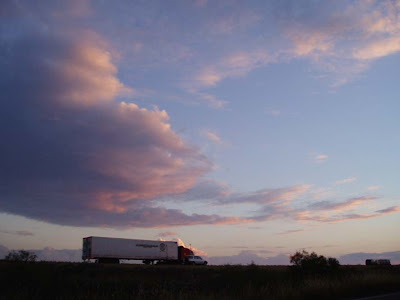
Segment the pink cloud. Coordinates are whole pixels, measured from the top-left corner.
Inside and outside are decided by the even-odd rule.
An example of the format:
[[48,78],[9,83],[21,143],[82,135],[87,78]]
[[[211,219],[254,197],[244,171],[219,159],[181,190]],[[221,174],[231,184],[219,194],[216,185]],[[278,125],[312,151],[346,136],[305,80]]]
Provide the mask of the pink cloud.
[[194,81],[188,85],[188,89],[196,91],[200,89],[215,86],[221,81],[227,78],[233,78],[243,76],[255,69],[262,67],[276,60],[275,57],[271,55],[265,50],[254,50],[252,51],[247,51],[239,52],[227,55],[219,60],[216,64],[206,66],[196,74],[194,76]]
[[292,201],[303,195],[310,189],[311,185],[301,185],[297,186],[290,187],[284,188],[266,189],[254,192],[244,193],[231,193],[228,197],[217,199],[217,203],[223,204],[242,203],[248,203],[269,204],[274,203],[275,206],[284,206],[288,204]]
[[373,41],[369,43],[363,47],[355,50],[353,53],[354,58],[362,60],[367,60],[374,59],[390,55],[396,53],[400,51],[400,29],[399,32],[399,36],[392,37],[384,39]]
[[357,197],[355,198],[351,198],[345,201],[341,202],[336,202],[324,201],[313,203],[313,204],[309,206],[309,208],[315,211],[316,210],[332,210],[339,211],[352,209],[365,203],[366,202],[372,201],[378,199],[377,197]]
[[179,196],[193,189],[198,183],[199,179],[212,169],[212,163],[196,148],[186,144],[177,133],[172,130],[168,113],[164,110],[142,108],[132,102],[117,102],[116,98],[130,89],[116,78],[117,69],[104,41],[95,34],[82,32],[78,35],[43,34],[38,31],[26,36],[22,34],[11,39],[1,35],[1,42],[14,50],[2,61],[4,97],[19,101],[3,101],[0,115],[5,125],[0,128],[1,136],[8,141],[0,151],[0,177],[4,185],[3,191],[6,196],[0,199],[1,211],[59,224],[78,226],[131,227],[157,227],[208,224],[246,224],[253,221],[237,217],[188,213],[175,209],[168,209],[154,204],[154,200],[162,201],[166,197]]
[[204,69],[200,72],[200,73],[196,75],[195,79],[200,86],[205,86],[207,87],[214,86],[224,78],[224,74],[223,74],[214,68],[212,67],[208,67]]
[[222,108],[226,106],[229,102],[228,101],[217,98],[215,95],[207,93],[195,93],[195,95],[199,97],[201,100],[206,102],[211,107],[218,108]]
[[209,140],[217,144],[222,144],[224,143],[222,139],[220,138],[218,134],[210,130],[203,130],[202,132],[205,137]]
[[282,21],[284,34],[293,44],[292,48],[284,51],[291,54],[296,58],[310,58],[317,70],[337,76],[334,85],[344,84],[368,68],[369,61],[399,52],[400,26],[399,12],[400,8],[396,1],[355,1],[351,3],[343,3],[334,6],[332,1],[323,6],[317,5],[311,5],[304,10],[301,4],[293,3],[289,14]]
[[295,213],[295,219],[299,221],[313,221],[331,223],[338,223],[346,221],[355,220],[361,220],[381,217],[387,215],[399,212],[400,208],[399,206],[394,206],[384,209],[375,211],[374,213],[366,214],[361,214],[353,213],[349,214],[323,215],[321,213],[317,214],[310,210],[306,210]]
[[330,51],[333,47],[333,43],[331,35],[327,32],[321,32],[317,30],[316,31],[308,30],[307,35],[297,29],[293,29],[288,35],[292,40],[295,46],[294,53],[298,56],[304,56],[313,54],[318,53],[325,53]]

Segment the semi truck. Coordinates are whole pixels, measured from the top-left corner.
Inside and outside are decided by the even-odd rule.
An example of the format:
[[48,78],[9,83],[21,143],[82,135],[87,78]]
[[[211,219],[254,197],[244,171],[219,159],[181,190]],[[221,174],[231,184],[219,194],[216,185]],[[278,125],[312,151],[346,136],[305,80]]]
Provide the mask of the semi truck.
[[185,263],[185,257],[194,254],[192,250],[179,245],[174,241],[145,240],[90,236],[83,238],[82,257],[84,261],[92,260],[93,259],[100,263],[118,263],[122,260],[142,260],[142,262],[146,264],[161,263],[169,263],[173,264],[178,263]]
[[365,263],[367,264],[365,265],[391,265],[391,263],[389,259],[367,259]]

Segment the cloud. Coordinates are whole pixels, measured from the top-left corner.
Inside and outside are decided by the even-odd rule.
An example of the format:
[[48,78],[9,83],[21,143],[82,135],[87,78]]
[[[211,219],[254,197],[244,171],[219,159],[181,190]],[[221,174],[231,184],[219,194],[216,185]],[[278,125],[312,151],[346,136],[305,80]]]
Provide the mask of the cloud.
[[282,232],[276,234],[279,235],[285,235],[289,234],[303,232],[307,230],[301,229],[296,229],[294,230],[289,230]]
[[34,236],[34,233],[30,232],[31,231],[22,230],[19,230],[15,231],[0,231],[0,232],[8,234],[23,236]]
[[266,112],[268,115],[277,116],[281,114],[281,111],[276,109],[267,109]]
[[254,203],[263,204],[274,203],[279,206],[280,205],[284,205],[289,203],[293,200],[301,196],[308,191],[311,186],[309,185],[301,185],[297,186],[289,187],[285,188],[265,189],[259,191],[247,193],[243,193],[233,194],[229,197],[218,201],[222,204],[227,203]]
[[312,204],[307,208],[314,210],[314,211],[319,210],[335,210],[339,211],[351,209],[356,207],[366,202],[372,201],[378,199],[377,197],[358,197],[354,198],[351,198],[345,201],[341,202],[335,202],[325,201],[317,202]]
[[217,199],[229,199],[233,192],[230,186],[224,183],[218,182],[217,181],[208,179],[209,180],[203,180],[198,182],[195,186],[190,189],[184,194],[182,194],[178,200],[185,201],[207,200],[211,202],[219,201]]
[[377,186],[371,186],[367,187],[368,192],[369,191],[378,190],[382,188],[382,186],[375,185]]
[[393,37],[372,42],[360,49],[356,49],[353,53],[353,57],[360,60],[368,60],[375,59],[386,56],[396,53],[400,51],[400,36],[398,37]]
[[[265,189],[253,192],[239,193],[231,189],[228,185],[211,180],[200,182],[200,183],[180,196],[174,198],[178,201],[205,201],[211,205],[222,205],[235,206],[243,204],[250,204],[258,206],[256,210],[252,211],[245,217],[233,220],[239,224],[261,222],[279,219],[284,219],[301,221],[336,223],[351,220],[375,218],[398,212],[397,206],[362,214],[354,212],[350,213],[348,211],[365,210],[369,210],[370,203],[379,199],[378,197],[368,196],[353,197],[342,201],[329,201],[327,200],[315,202],[308,204],[303,200],[320,198],[315,196],[316,191],[320,195],[320,190],[315,188],[311,185],[301,185],[283,188]],[[259,229],[262,227],[254,226],[248,229]],[[292,233],[292,230],[281,234]],[[331,196],[332,192],[327,195]]]
[[219,60],[220,61],[215,64],[204,66],[199,72],[195,74],[193,79],[187,84],[187,88],[192,91],[197,91],[200,89],[216,86],[221,81],[227,78],[233,78],[242,76],[257,68],[262,67],[270,63],[276,61],[274,57],[264,50],[256,50],[252,51],[243,51],[227,55]]
[[318,163],[322,163],[326,161],[329,157],[328,155],[324,154],[319,154],[315,156],[315,161]]
[[369,61],[399,52],[400,30],[399,6],[397,1],[355,1],[351,3],[342,3],[338,5],[336,1],[327,1],[324,5],[310,4],[306,6],[302,3],[290,2],[284,2],[286,6],[282,11],[280,18],[285,34],[293,42],[294,48],[288,51],[293,53],[294,57],[306,57],[311,59],[316,66],[328,73],[336,73],[338,78],[336,84],[343,84],[368,68]]
[[[391,214],[399,212],[400,208],[395,206],[374,211],[367,213],[365,211],[370,210],[369,203],[380,198],[368,196],[355,197],[342,201],[323,201],[315,202],[311,204],[305,205],[304,200],[313,195],[313,189],[306,188],[288,199],[278,197],[275,201],[267,202],[254,202],[262,205],[254,214],[246,219],[256,222],[260,222],[281,219],[293,220],[303,222],[315,222],[336,223],[353,220],[359,220],[382,217]],[[291,230],[277,234],[288,234],[303,231],[305,230]],[[363,213],[357,213],[356,210],[365,212]]]
[[320,188],[317,187],[313,188],[310,194],[310,198],[314,200],[326,198],[331,197],[335,194],[332,188]]
[[221,99],[218,99],[215,95],[208,93],[195,93],[195,96],[199,97],[201,101],[205,101],[210,107],[217,108],[222,108],[229,104],[229,102]]
[[157,235],[162,238],[163,238],[171,236],[175,236],[178,234],[175,232],[171,231],[167,231],[165,232],[161,232]]
[[[317,2],[311,3],[305,3],[297,1],[281,1],[272,5],[270,10],[271,18],[261,18],[259,14],[246,10],[240,10],[227,4],[219,12],[218,16],[212,15],[205,18],[207,31],[205,38],[214,42],[212,46],[216,59],[210,63],[209,59],[200,63],[197,72],[186,82],[185,90],[193,92],[215,87],[224,80],[241,77],[256,69],[264,67],[273,62],[285,62],[295,59],[306,59],[310,61],[317,72],[324,76],[328,74],[333,78],[333,86],[344,84],[368,69],[371,61],[400,52],[400,20],[399,16],[400,8],[397,1],[364,1],[340,2],[330,0],[321,5]],[[267,40],[260,38],[255,41],[248,38],[252,33],[253,28],[261,30],[262,25],[264,36],[268,36]],[[236,39],[245,41],[237,49],[227,50],[225,45],[233,43],[229,37],[234,34]],[[215,41],[215,33],[220,40]]]
[[203,130],[202,132],[203,136],[204,136],[209,140],[215,143],[216,144],[220,144],[220,145],[224,143],[223,141],[218,134],[210,130]]
[[313,54],[318,53],[322,53],[330,51],[333,47],[333,42],[331,41],[331,37],[328,32],[318,31],[319,30],[313,31],[307,28],[307,35],[303,33],[304,29],[293,29],[293,31],[289,32],[288,35],[293,42],[295,46],[293,52],[298,56],[304,56]]
[[49,30],[44,32],[31,28],[14,35],[1,34],[1,87],[0,132],[4,142],[0,150],[0,174],[2,194],[0,201],[0,211],[58,224],[77,226],[132,227],[154,227],[205,224],[232,224],[250,221],[234,217],[198,214],[187,214],[180,210],[155,206],[153,200],[181,194],[195,187],[199,179],[213,168],[211,162],[194,147],[185,144],[178,134],[172,130],[168,113],[156,107],[152,109],[142,108],[133,103],[115,101],[119,97],[126,97],[130,90],[117,77],[117,69],[107,48],[107,42],[93,32],[61,32]]
[[263,189],[258,191],[241,193],[235,191],[227,185],[213,180],[207,180],[201,182],[197,185],[183,194],[173,198],[179,201],[202,201],[211,205],[222,206],[220,205],[233,206],[251,204],[260,206],[256,212],[236,220],[236,222],[244,224],[248,223],[261,222],[281,217],[291,217],[296,210],[290,205],[292,201],[302,199],[310,191],[311,185],[299,185],[290,187]]
[[380,214],[389,214],[393,213],[398,212],[400,211],[400,206],[394,206],[384,209],[375,211]]
[[348,178],[341,180],[335,181],[334,183],[335,185],[339,185],[353,182],[357,180],[357,178],[353,177],[352,178]]
[[[322,209],[317,208],[316,210],[317,214],[310,210],[302,210],[295,213],[295,219],[299,221],[311,221],[331,223],[337,223],[346,221],[357,220],[362,220],[381,217],[387,215],[399,212],[400,210],[400,206],[395,206],[383,209],[367,214],[349,213],[341,213],[333,215],[329,215],[321,213]],[[340,211],[343,208],[342,210],[347,210],[355,206],[361,205],[356,201],[352,204],[350,200],[349,203],[344,203],[342,208],[340,203],[338,206],[333,205],[331,206],[327,205],[326,210],[336,210]]]

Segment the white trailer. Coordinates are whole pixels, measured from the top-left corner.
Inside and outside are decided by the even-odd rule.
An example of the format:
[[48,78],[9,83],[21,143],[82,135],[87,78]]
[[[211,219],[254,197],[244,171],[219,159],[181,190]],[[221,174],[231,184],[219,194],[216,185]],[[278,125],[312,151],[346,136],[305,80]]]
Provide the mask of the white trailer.
[[91,236],[83,239],[82,259],[85,260],[92,259],[96,259],[100,262],[118,263],[120,259],[129,260],[143,260],[144,263],[151,263],[155,261],[178,261],[178,246],[177,242],[171,241],[162,241],[142,240]]

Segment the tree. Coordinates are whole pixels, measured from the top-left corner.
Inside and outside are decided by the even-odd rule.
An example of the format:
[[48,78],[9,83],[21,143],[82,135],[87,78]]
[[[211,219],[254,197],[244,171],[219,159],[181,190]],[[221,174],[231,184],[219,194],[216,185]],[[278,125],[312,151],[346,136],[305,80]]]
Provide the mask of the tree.
[[327,258],[321,255],[316,254],[315,252],[309,253],[304,250],[301,251],[297,251],[294,255],[290,256],[290,261],[296,268],[309,271],[319,271],[337,269],[339,265],[339,261],[335,258]]
[[37,255],[33,252],[22,250],[17,251],[13,251],[9,252],[5,257],[5,260],[17,262],[32,262],[36,261],[37,257]]

